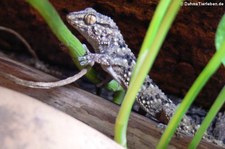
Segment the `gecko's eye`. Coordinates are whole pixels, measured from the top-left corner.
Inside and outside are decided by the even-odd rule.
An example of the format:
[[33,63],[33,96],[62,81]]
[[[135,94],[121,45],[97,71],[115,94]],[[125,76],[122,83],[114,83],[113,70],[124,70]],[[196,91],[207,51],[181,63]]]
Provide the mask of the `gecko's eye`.
[[84,21],[87,25],[91,25],[95,23],[96,23],[97,20],[95,15],[93,14],[88,14],[84,16]]

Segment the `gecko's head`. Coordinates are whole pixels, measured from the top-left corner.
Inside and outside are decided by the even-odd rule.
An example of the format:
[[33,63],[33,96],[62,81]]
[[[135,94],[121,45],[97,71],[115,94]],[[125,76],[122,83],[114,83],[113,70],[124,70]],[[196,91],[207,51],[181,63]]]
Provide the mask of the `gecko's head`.
[[[91,8],[87,8],[84,10],[76,12],[72,12],[67,15],[67,21],[77,30],[92,44],[92,43],[101,44],[108,44],[103,42],[110,40],[105,38],[110,38],[115,33],[113,32],[115,29],[118,30],[118,28],[114,21],[111,18],[97,12],[93,9]],[[93,45],[96,46],[98,45]]]

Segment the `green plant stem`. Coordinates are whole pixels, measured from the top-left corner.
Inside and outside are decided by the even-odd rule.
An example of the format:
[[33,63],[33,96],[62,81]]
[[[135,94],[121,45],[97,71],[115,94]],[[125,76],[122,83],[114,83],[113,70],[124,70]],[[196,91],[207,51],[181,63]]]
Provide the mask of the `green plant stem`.
[[115,92],[113,102],[119,105],[121,105],[122,102],[126,93],[125,90],[123,90]]
[[[76,66],[80,69],[82,69],[82,68],[77,60],[77,57],[84,55],[86,52],[79,40],[77,39],[65,25],[58,14],[54,8],[49,2],[48,0],[26,0],[29,4],[33,6],[42,16],[45,20],[51,29],[52,31],[56,36],[64,45],[68,47],[70,55],[72,58]],[[99,83],[99,81],[97,78],[96,72],[92,69],[90,69],[90,70],[86,75],[86,76],[91,82],[95,83]],[[123,88],[114,80],[107,84],[107,88],[114,91],[120,90]]]
[[221,64],[222,60],[225,56],[225,42],[223,42],[223,43],[220,50],[216,52],[204,69],[200,74],[189,90],[182,102],[178,107],[174,115],[171,119],[165,131],[162,136],[158,145],[157,148],[162,149],[167,148],[168,144],[171,139],[183,116],[186,112],[194,100],[201,90],[202,88],[213,74],[214,74]]
[[203,121],[200,127],[193,138],[191,143],[189,144],[188,148],[191,149],[196,148],[204,134],[205,130],[206,131],[210,124],[212,122],[219,110],[225,102],[225,85],[222,90],[216,99],[216,101],[215,101],[207,115]]
[[[115,131],[115,141],[116,141],[120,144],[126,147],[127,142],[126,135],[127,127],[131,109],[133,104],[135,100],[135,98],[140,88],[156,57],[164,39],[179,9],[181,0],[167,1],[169,0],[162,0],[159,4],[154,15],[150,26],[148,29],[146,36],[142,45],[140,54],[139,55],[132,77],[128,90],[116,120]],[[166,13],[169,8],[169,15]],[[175,5],[174,2],[178,2]]]
[[[74,61],[76,66],[81,69],[82,68],[79,64],[76,58],[85,54],[85,51],[82,45],[77,38],[73,36],[73,35],[64,24],[63,22],[54,8],[48,1],[49,0],[27,0],[27,2],[33,6],[42,16],[45,20],[53,32],[61,42],[62,42],[68,47],[70,54]],[[87,73],[86,77],[96,83],[96,76],[93,70],[93,69]]]
[[[225,14],[224,14],[220,21],[220,23],[218,25],[215,37],[215,42],[216,50],[219,50],[222,43],[225,39]],[[225,56],[223,60],[223,64],[225,67]]]

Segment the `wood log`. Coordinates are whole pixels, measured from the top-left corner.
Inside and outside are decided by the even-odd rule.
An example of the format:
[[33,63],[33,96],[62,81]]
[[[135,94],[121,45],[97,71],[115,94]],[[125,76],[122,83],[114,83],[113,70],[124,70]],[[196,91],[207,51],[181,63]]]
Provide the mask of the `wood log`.
[[[34,89],[21,86],[13,83],[1,76],[0,77],[0,86],[6,87],[28,95],[35,98],[64,112],[96,129],[111,138],[113,138],[113,133],[114,125],[119,106],[116,105],[104,99],[75,87],[73,85],[69,85],[62,87],[50,89]],[[140,149],[154,148],[159,140],[162,134],[160,129],[156,127],[156,123],[145,117],[139,115],[132,112],[129,123],[128,134],[128,147],[131,149],[142,148]],[[0,56],[0,71],[6,72],[15,75],[24,79],[38,81],[51,81],[56,80],[56,78],[30,67],[24,65],[18,62],[9,59],[5,57]],[[174,148],[185,149],[191,138],[186,136],[175,136],[170,144],[169,148]],[[203,141],[202,141],[198,148],[220,148],[213,144]]]

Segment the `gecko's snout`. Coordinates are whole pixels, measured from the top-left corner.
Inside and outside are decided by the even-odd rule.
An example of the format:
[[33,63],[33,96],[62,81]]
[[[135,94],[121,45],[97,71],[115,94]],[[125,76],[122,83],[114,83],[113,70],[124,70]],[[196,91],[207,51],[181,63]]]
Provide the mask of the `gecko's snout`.
[[75,20],[75,16],[77,16],[73,13],[75,12],[72,12],[66,15],[66,17],[67,21],[70,22],[74,20]]
[[82,24],[82,20],[81,22],[78,18],[78,14],[75,13],[77,12],[72,12],[68,14],[67,14],[66,18],[68,23],[74,27],[76,28]]

